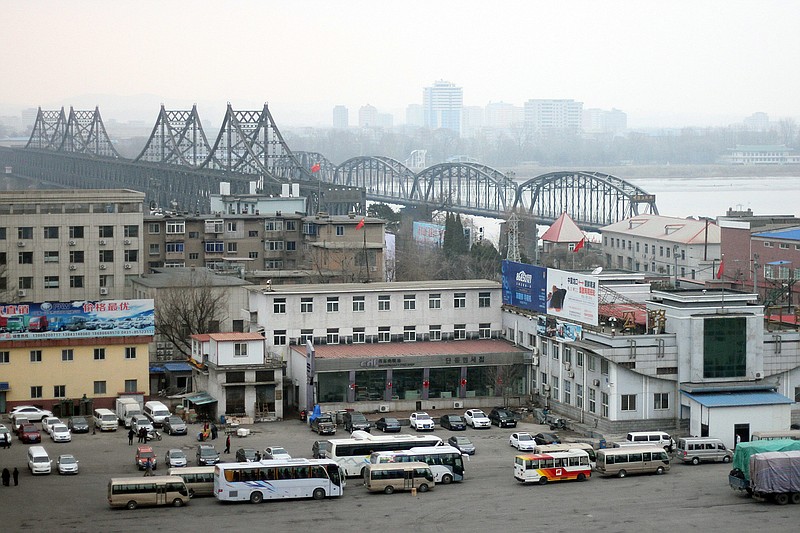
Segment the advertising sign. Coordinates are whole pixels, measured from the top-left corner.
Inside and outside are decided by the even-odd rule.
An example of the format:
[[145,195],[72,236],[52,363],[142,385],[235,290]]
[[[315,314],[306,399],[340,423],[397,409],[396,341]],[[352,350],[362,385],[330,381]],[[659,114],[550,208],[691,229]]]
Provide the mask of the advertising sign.
[[503,260],[502,265],[502,289],[503,303],[533,311],[544,313],[546,310],[547,294],[546,290],[547,268]]
[[427,246],[436,247],[442,247],[444,238],[445,227],[440,225],[430,223],[414,221],[413,224],[413,239],[415,243]]
[[582,338],[582,326],[575,324],[558,320],[551,316],[539,315],[537,318],[537,335],[548,337],[560,342],[573,342]]
[[21,340],[116,336],[155,335],[154,304],[153,299],[133,299],[128,300],[77,301],[71,302],[52,302],[0,305],[0,340]]
[[598,278],[594,276],[581,274],[553,269],[547,269],[547,314],[567,320],[594,325],[598,325],[599,285]]

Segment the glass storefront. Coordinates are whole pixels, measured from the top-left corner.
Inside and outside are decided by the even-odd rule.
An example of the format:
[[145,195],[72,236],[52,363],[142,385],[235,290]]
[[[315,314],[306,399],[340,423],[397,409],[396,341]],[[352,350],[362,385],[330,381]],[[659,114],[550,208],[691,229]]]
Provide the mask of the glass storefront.
[[444,368],[431,368],[429,372],[429,398],[456,398],[459,396],[458,391],[460,385],[461,371],[461,367],[448,367]]
[[355,382],[356,386],[355,391],[355,401],[380,401],[384,400],[384,393],[386,386],[386,377],[387,373],[384,369],[380,371],[356,371],[355,376]]
[[326,372],[318,374],[318,402],[343,402],[347,401],[347,394],[349,386],[349,371],[341,372]]
[[423,382],[423,369],[403,369],[401,370],[394,370],[392,374],[392,398],[402,400],[416,400],[422,398]]

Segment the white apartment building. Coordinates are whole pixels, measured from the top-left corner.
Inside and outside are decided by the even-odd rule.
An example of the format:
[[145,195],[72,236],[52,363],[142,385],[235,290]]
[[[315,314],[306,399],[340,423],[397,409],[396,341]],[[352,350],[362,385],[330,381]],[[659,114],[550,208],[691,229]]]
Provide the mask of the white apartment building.
[[144,193],[122,189],[82,190],[33,190],[0,192],[0,291],[4,291],[9,302],[81,301],[86,300],[119,299],[126,297],[126,282],[142,273],[142,229]]
[[438,80],[432,86],[423,88],[423,103],[424,123],[427,128],[432,129],[444,128],[449,129],[460,135],[462,126],[463,88],[457,87],[454,83],[443,80]]
[[707,280],[714,279],[718,269],[721,256],[720,247],[720,228],[712,221],[644,214],[612,224],[601,229],[602,239],[602,247],[607,267],[694,280]]
[[583,118],[583,103],[568,99],[532,99],[525,102],[524,107],[524,119],[526,126],[534,131],[543,132],[550,130],[564,130],[577,132],[581,130]]

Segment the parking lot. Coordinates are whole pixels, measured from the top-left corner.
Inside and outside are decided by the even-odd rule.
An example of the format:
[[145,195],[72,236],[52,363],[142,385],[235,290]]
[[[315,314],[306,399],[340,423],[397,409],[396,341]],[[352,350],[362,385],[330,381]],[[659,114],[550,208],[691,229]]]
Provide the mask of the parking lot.
[[[476,531],[499,527],[521,531],[633,531],[687,528],[709,531],[740,531],[768,527],[770,531],[797,531],[800,506],[755,502],[732,491],[727,485],[728,464],[686,465],[674,462],[670,472],[662,476],[631,476],[624,479],[594,477],[586,482],[564,482],[522,487],[513,477],[513,458],[517,451],[508,445],[508,437],[514,430],[493,428],[458,432],[472,438],[478,452],[467,461],[467,481],[439,487],[428,493],[369,494],[357,478],[349,478],[343,498],[321,501],[273,501],[259,505],[218,503],[214,498],[196,498],[186,508],[144,508],[133,511],[109,509],[106,499],[107,482],[112,477],[144,475],[134,466],[135,446],[128,446],[126,431],[74,435],[71,443],[54,444],[43,433],[43,444],[53,460],[61,453],[73,453],[80,462],[80,475],[68,477],[55,474],[33,477],[26,468],[26,446],[15,439],[11,449],[0,449],[0,468],[20,469],[20,486],[0,487],[0,522],[4,531],[51,531],[55,530],[108,531],[263,529],[290,531],[358,531],[373,527],[387,531]],[[262,449],[272,445],[284,446],[294,457],[309,457],[312,443],[320,438],[298,420],[252,425],[253,433],[245,438],[232,437],[230,460],[238,447]],[[162,459],[169,448],[183,448],[193,465],[199,425],[190,425],[188,436],[163,436],[163,440],[151,442],[159,461],[156,475],[167,473]],[[534,434],[549,429],[538,424],[523,423],[516,429]],[[220,452],[225,448],[223,433],[213,443]],[[452,433],[437,426],[435,433],[445,439]],[[336,436],[347,436],[340,429]]]

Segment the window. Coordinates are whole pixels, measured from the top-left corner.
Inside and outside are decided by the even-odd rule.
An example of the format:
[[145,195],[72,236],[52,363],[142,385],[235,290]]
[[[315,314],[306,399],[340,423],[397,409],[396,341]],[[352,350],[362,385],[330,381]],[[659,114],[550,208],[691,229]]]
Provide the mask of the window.
[[441,307],[441,294],[437,293],[434,293],[429,295],[429,309],[440,309]]
[[466,340],[466,324],[454,324],[454,340]]
[[[257,259],[259,255],[257,251],[251,251],[249,252],[248,253],[248,257],[251,259]],[[198,255],[196,254],[190,254],[190,259],[197,259],[197,257],[192,257],[193,255],[196,256]]]
[[227,232],[237,232],[237,222],[235,221],[228,221],[227,224]]
[[282,251],[284,248],[284,241],[265,241],[265,250],[270,251]]
[[483,339],[487,339],[491,338],[491,324],[489,323],[483,323],[479,324],[479,338]]
[[286,314],[286,298],[275,298],[273,302],[273,314]]
[[18,230],[18,238],[21,239],[33,239],[33,227],[19,227]]
[[44,239],[59,239],[59,227],[55,226],[51,226],[49,227],[43,227],[43,235]]
[[123,234],[125,238],[138,238],[139,234],[139,229],[138,225],[125,225],[123,229]]
[[454,296],[454,308],[465,308],[466,306],[466,293],[455,293]]
[[136,347],[126,347],[125,350],[125,359],[135,359],[136,357]]
[[100,275],[99,278],[99,286],[102,287],[113,287],[113,280],[114,276],[112,275]]
[[148,233],[151,234],[159,234],[161,233],[160,228],[161,230],[161,227],[159,223],[149,223],[148,226]]
[[571,363],[572,361],[572,350],[569,346],[564,346],[563,349],[563,361],[566,363]]
[[480,292],[478,297],[479,307],[482,308],[487,308],[491,306],[491,297],[489,292]]
[[289,231],[296,231],[296,221],[289,220],[285,220],[287,221],[284,221],[286,230]]
[[563,385],[564,385],[564,389],[563,402],[568,405],[571,404],[571,387],[572,383],[569,381],[565,379]]
[[304,345],[309,341],[313,342],[313,329],[301,329],[300,340],[300,344]]
[[150,243],[149,246],[148,254],[151,255],[159,255],[160,253],[160,244],[156,243]]
[[589,390],[589,411],[593,413],[597,412],[596,411],[596,390],[591,388]]
[[[133,250],[126,249],[124,252],[124,262],[129,263],[138,263],[138,250],[134,249]],[[174,243],[178,245],[182,254],[183,248],[183,243]]]
[[432,341],[441,341],[441,325],[430,325],[429,328],[429,339]]
[[61,353],[62,361],[73,361],[74,359],[74,353],[73,349],[62,349],[62,355]]
[[230,253],[236,253],[238,250],[238,243],[236,242],[228,242],[227,245],[227,251]]
[[339,332],[339,328],[328,328],[326,332],[326,344],[339,344],[340,340]]
[[365,296],[353,296],[352,304],[352,308],[353,312],[365,312]]
[[31,397],[32,399],[41,398],[43,397],[42,388],[42,386],[31,386],[30,389],[31,393]]
[[273,336],[273,345],[278,346],[286,345],[287,341],[287,334],[286,330],[275,330]]
[[165,244],[165,249],[166,253],[184,253],[184,242],[169,242]]
[[98,226],[98,233],[100,238],[114,238],[114,227],[109,225],[103,226]]
[[669,409],[669,393],[654,393],[654,409],[659,410],[664,410]]
[[336,225],[338,226],[335,226],[336,236],[343,236],[344,234],[344,226],[340,225]]
[[588,354],[588,370],[593,372],[596,371],[596,356],[590,354],[589,356]]
[[559,401],[560,396],[559,395],[559,381],[558,376],[552,375],[550,376],[551,382],[551,396],[555,401]]
[[100,250],[98,258],[100,263],[107,263],[114,262],[114,250]]
[[170,235],[171,234],[185,234],[185,221],[166,221],[166,234]]
[[409,342],[416,341],[416,335],[415,326],[404,326],[404,330],[403,337],[404,342]]
[[234,343],[234,357],[246,357],[248,354],[248,347],[247,343]]
[[106,355],[105,352],[105,348],[95,348],[94,351],[94,360],[105,360]]
[[746,339],[746,319],[742,317],[733,318],[715,318],[703,319],[703,378],[720,378],[741,377],[746,375],[747,344]]
[[301,313],[313,313],[313,298],[309,297],[302,297],[301,300]]
[[28,276],[23,276],[25,277],[19,277],[18,280],[18,288],[21,289],[32,289],[33,287],[33,278]]
[[389,295],[378,295],[378,311],[391,311],[390,297]]
[[271,232],[274,231],[283,231],[283,222],[280,220],[273,219],[265,220],[265,231]]
[[389,342],[391,341],[390,327],[386,326],[382,326],[378,328],[378,343]]
[[296,251],[296,241],[286,241],[285,246],[286,244],[286,250],[289,251]]
[[138,392],[138,381],[135,379],[131,379],[129,380],[125,380],[124,388],[124,392]]
[[552,345],[552,358],[555,360],[559,360],[560,356],[560,346],[559,344],[554,342]]
[[408,295],[404,295],[404,309],[407,310],[415,310],[416,306],[416,302],[415,295],[411,294],[411,295],[406,294]]
[[69,226],[69,239],[75,239],[84,238],[84,226]]
[[106,394],[106,381],[94,381],[94,394],[97,395]]
[[636,394],[623,394],[621,397],[621,411],[636,411]]
[[66,386],[64,385],[54,385],[54,389],[53,396],[55,398],[65,398],[66,396]]
[[576,401],[575,405],[581,408],[582,410],[583,406],[583,385],[579,384],[576,384]]
[[257,230],[248,230],[248,237],[253,238],[255,238],[259,236]]
[[584,363],[584,352],[580,351],[576,351],[576,366],[579,367],[583,367]]
[[10,363],[10,352],[6,351],[0,351],[0,364],[6,364]]
[[80,264],[84,263],[84,252],[82,251],[70,251],[69,254],[69,262],[72,263]]
[[365,338],[365,328],[353,328],[353,343],[356,344],[365,343],[366,339]]
[[327,312],[339,312],[339,297],[327,297],[326,308]]
[[57,276],[45,276],[44,279],[44,288],[59,288],[59,277]]
[[33,252],[19,252],[18,255],[18,263],[21,264],[33,264]]
[[224,243],[221,241],[205,241],[205,253],[224,253]]
[[59,261],[59,252],[57,251],[44,251],[44,262],[47,263],[58,263]]
[[601,415],[605,417],[608,417],[609,410],[608,399],[608,394],[604,392],[601,392],[601,408],[602,410]]
[[[549,352],[549,343],[546,339],[541,339],[541,353],[543,356],[547,356]],[[513,337],[512,335],[512,339],[513,341]]]

